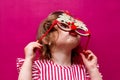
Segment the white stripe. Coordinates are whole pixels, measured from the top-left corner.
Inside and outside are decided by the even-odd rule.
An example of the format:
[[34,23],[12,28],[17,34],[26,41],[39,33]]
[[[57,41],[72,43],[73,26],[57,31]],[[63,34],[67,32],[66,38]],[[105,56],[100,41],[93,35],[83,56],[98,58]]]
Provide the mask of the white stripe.
[[[47,75],[45,74],[45,64],[44,63],[42,65],[43,76],[42,76],[43,77],[43,80],[45,80],[46,79],[45,75]],[[43,61],[44,62],[44,61]]]
[[49,61],[48,64],[50,73],[49,71],[49,78],[50,76],[49,80],[52,80],[52,75],[53,75],[51,70],[52,68],[51,64],[50,63]]
[[58,73],[59,77],[59,80],[63,80],[60,78],[62,78],[62,74],[61,76],[62,70],[60,66],[58,66],[59,74]]
[[[33,80],[86,80],[86,75],[84,66],[80,67],[80,65],[73,65],[70,67],[63,67],[59,65],[55,64],[50,61],[46,60],[37,60],[35,61],[34,61],[32,69],[33,71],[32,70],[33,75],[31,76],[33,76]],[[23,59],[19,59],[17,62],[17,68],[20,69],[24,61]],[[39,71],[39,75],[38,73]],[[40,75],[40,79],[39,77]]]
[[53,80],[57,80],[55,78],[55,70],[54,66],[52,66],[53,74],[52,73]]
[[82,80],[86,80],[84,78],[84,73],[83,68],[82,66],[81,71],[82,77],[81,75],[82,79]]
[[67,69],[68,73],[68,80],[71,80],[71,75],[69,69]]
[[76,68],[78,67],[76,65],[74,69],[75,73],[75,76],[76,80],[78,80],[78,75],[77,77],[78,73],[78,72]]
[[48,65],[46,61],[45,62],[46,73],[45,71],[46,75],[46,80],[48,80],[48,73],[49,75]]
[[57,78],[59,78],[58,74],[58,70],[57,67],[58,69],[57,65],[55,68],[56,74],[56,80],[60,80]]
[[64,75],[65,77],[64,73],[64,69],[62,69],[61,72],[62,75],[62,79],[60,80],[65,80],[64,77],[65,79]]

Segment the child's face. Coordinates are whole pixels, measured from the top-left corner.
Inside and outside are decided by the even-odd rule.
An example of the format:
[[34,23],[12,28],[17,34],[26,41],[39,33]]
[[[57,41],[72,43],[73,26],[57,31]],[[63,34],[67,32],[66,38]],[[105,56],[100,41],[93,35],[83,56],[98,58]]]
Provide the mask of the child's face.
[[56,40],[56,45],[60,46],[61,45],[66,46],[64,45],[68,46],[67,45],[71,47],[72,49],[76,47],[79,43],[80,39],[80,35],[79,35],[73,31],[68,32],[64,31],[59,28],[58,28],[57,24],[55,27],[57,30],[58,31],[54,33]]

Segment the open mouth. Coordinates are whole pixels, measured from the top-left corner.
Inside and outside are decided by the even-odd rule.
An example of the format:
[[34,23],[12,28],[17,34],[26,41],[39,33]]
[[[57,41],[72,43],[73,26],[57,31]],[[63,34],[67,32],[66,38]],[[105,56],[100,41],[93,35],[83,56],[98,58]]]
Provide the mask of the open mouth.
[[75,36],[79,35],[74,31],[73,30],[69,32],[71,34],[69,35]]

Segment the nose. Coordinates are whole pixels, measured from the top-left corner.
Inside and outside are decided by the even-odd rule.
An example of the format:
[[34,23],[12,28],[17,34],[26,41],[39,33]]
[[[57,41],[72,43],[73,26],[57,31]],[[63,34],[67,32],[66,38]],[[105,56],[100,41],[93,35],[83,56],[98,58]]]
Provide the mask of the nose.
[[77,28],[74,24],[73,22],[70,27],[72,31],[73,30],[76,30]]

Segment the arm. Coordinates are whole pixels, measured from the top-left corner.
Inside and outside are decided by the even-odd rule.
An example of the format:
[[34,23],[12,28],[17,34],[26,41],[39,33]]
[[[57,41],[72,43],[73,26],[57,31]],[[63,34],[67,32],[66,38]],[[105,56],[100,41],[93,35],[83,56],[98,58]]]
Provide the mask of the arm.
[[32,67],[35,56],[35,51],[34,50],[35,48],[39,48],[40,50],[41,46],[39,43],[35,42],[33,42],[29,43],[24,49],[25,53],[25,59],[20,71],[18,78],[18,80],[32,80]]
[[81,54],[83,61],[84,64],[89,74],[90,78],[90,80],[102,80],[102,77],[97,67],[97,58],[93,53],[92,51],[88,50],[86,51],[85,51],[82,53]]
[[91,80],[102,80],[102,77],[98,69],[99,68],[95,68],[93,69],[88,72],[90,76]]
[[19,75],[18,80],[32,80],[32,60],[28,59],[25,59],[25,60],[21,68]]

